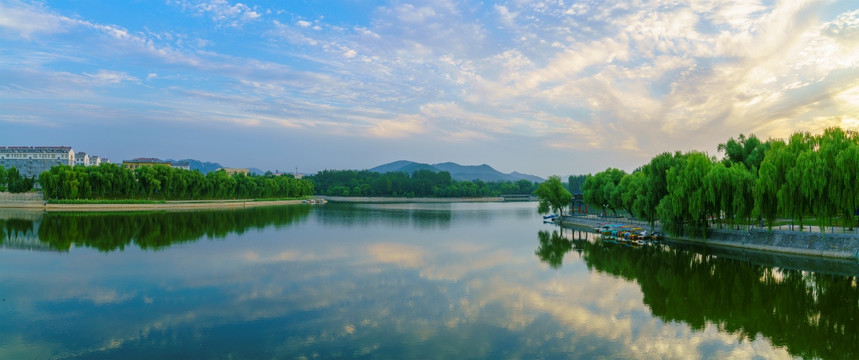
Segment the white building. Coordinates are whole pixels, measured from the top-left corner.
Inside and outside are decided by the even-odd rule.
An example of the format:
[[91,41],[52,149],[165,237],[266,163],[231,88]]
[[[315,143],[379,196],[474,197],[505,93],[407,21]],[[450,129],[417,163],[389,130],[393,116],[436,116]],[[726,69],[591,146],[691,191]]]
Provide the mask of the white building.
[[89,161],[89,165],[92,166],[99,166],[103,160],[98,156],[92,155],[94,156],[90,156]]
[[76,153],[75,154],[75,166],[81,165],[82,166],[90,166],[90,158],[88,154],[84,152],[78,152]]
[[52,166],[61,165],[75,166],[75,153],[70,146],[0,146],[0,166],[7,168],[16,168],[21,175],[25,177],[37,177],[44,171],[49,170]]
[[190,162],[186,161],[176,161],[171,163],[171,167],[176,168],[187,170],[190,170]]

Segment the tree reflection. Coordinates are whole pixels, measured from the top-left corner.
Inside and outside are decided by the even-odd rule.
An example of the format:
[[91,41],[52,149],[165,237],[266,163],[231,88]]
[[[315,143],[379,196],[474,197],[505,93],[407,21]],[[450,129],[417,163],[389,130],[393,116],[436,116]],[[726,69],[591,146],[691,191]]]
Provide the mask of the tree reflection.
[[573,243],[569,240],[563,237],[563,235],[557,231],[552,231],[551,235],[548,231],[539,231],[538,233],[539,245],[535,253],[541,261],[546,263],[552,268],[557,269],[561,267],[563,260],[565,254],[573,248]]
[[[774,345],[784,347],[791,355],[805,358],[846,359],[859,358],[859,289],[856,276],[829,275],[799,270],[791,270],[758,265],[750,262],[709,255],[704,253],[664,247],[629,247],[597,242],[576,241],[575,245],[590,270],[604,273],[638,283],[643,293],[643,301],[653,314],[665,322],[682,321],[697,331],[703,330],[707,324],[715,324],[720,330],[750,341],[761,335],[771,340]],[[574,244],[557,232],[540,231],[538,235],[539,244],[535,254],[553,268],[559,268],[566,253],[572,250]]]
[[838,276],[775,268],[683,250],[655,248],[633,248],[606,245],[600,242],[585,246],[584,259],[589,269],[637,282],[641,288],[645,303],[654,315],[666,322],[681,321],[690,325],[693,329],[702,330],[708,322],[714,324],[721,330],[751,341],[760,335],[770,339],[775,346],[784,346],[791,355],[807,358],[844,359],[859,357],[859,290],[856,276]]
[[271,225],[278,226],[291,224],[304,218],[310,213],[311,208],[306,206],[285,206],[283,207],[260,207],[244,209],[208,211],[171,212],[111,213],[47,213],[43,216],[37,232],[40,241],[49,243],[52,248],[63,251],[68,251],[72,245],[79,247],[90,247],[106,252],[125,249],[128,245],[133,244],[143,249],[160,249],[179,243],[195,241],[203,237],[214,238],[222,238],[232,233],[241,234],[251,228],[261,229]]
[[0,243],[7,238],[11,238],[16,235],[21,234],[33,233],[34,224],[33,220],[11,218],[9,219],[0,219]]

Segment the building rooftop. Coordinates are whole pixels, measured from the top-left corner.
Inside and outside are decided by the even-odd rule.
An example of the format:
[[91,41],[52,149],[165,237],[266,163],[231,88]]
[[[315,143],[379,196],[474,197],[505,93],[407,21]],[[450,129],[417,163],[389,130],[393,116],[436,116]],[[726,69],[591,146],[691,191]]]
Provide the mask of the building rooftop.
[[67,153],[73,149],[68,146],[0,146],[0,152],[5,153]]

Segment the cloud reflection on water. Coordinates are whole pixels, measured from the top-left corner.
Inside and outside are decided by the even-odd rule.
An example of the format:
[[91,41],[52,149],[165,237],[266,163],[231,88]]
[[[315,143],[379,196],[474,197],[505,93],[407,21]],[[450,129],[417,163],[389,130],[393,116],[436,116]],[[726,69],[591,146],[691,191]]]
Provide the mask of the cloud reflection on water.
[[[0,289],[10,300],[0,321],[20,325],[0,331],[0,350],[4,355],[38,343],[41,352],[69,358],[89,353],[119,356],[147,348],[150,356],[171,355],[182,345],[195,354],[239,357],[358,356],[414,358],[429,353],[441,358],[498,357],[593,357],[654,358],[747,357],[789,358],[784,349],[773,348],[765,337],[744,342],[710,324],[698,331],[681,322],[666,323],[654,317],[644,303],[640,285],[617,276],[589,270],[581,257],[567,255],[561,268],[551,269],[534,257],[536,216],[506,211],[484,211],[483,216],[453,211],[451,216],[418,216],[433,223],[439,219],[450,219],[444,229],[414,225],[405,226],[418,231],[390,232],[387,220],[360,219],[361,215],[349,214],[355,221],[329,226],[339,210],[331,208],[298,225],[227,235],[220,241],[189,243],[154,253],[132,249],[106,255],[78,248],[63,256],[2,252]],[[65,275],[52,280],[44,268]],[[30,275],[26,269],[34,269],[41,275]],[[77,332],[72,339],[62,335]]]

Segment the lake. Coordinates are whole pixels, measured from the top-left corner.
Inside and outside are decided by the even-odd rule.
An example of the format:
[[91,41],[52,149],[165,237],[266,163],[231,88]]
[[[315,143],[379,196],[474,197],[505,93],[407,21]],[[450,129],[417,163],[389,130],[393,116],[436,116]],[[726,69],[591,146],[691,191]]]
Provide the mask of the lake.
[[320,359],[343,358],[419,359],[652,358],[700,359],[859,358],[859,290],[855,263],[670,245],[630,247],[602,242],[598,235],[544,224],[533,203],[375,204],[328,204],[320,206],[292,206],[210,211],[111,213],[56,213],[0,212],[0,359],[198,358],[203,359]]

